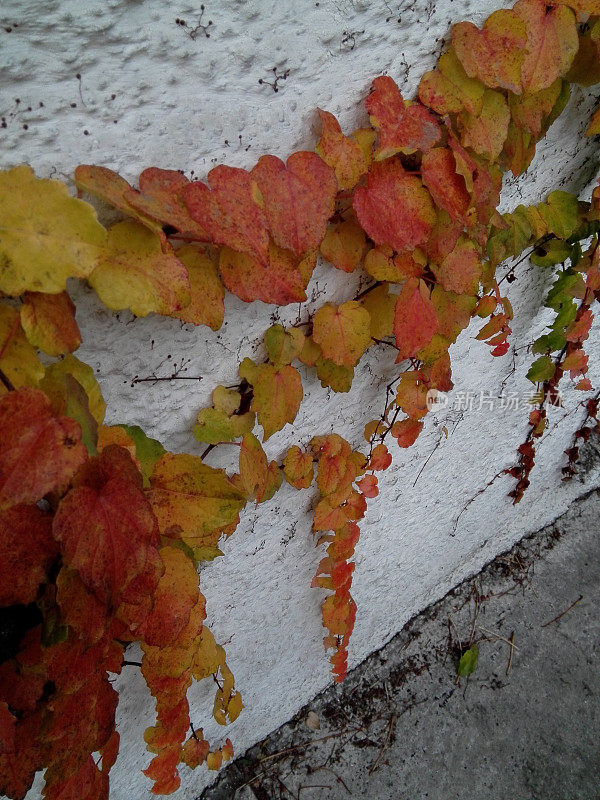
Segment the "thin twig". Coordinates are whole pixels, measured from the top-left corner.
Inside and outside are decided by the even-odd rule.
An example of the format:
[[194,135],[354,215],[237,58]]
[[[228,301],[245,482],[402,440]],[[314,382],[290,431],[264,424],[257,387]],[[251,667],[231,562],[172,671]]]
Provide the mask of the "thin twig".
[[505,642],[507,644],[513,649],[518,651],[519,649],[514,643],[513,639],[514,637],[514,632],[511,636],[510,640],[503,637],[494,632],[487,629],[481,626],[478,626],[478,629],[483,632],[494,637],[497,640]]
[[329,734],[282,750],[272,754],[269,754],[259,759],[259,763],[262,763],[266,761],[307,747],[318,742],[324,741],[335,737],[339,737],[348,734],[358,733],[366,729],[368,726],[364,725],[357,728],[340,731]]
[[376,760],[372,766],[369,771],[369,775],[372,775],[376,768],[390,740],[393,728],[395,717],[395,712],[390,717],[388,731],[385,741],[382,747]]
[[2,370],[0,370],[0,382],[5,386],[8,391],[14,391],[15,387],[10,380]]
[[508,676],[511,667],[513,655],[514,648],[514,630],[510,637],[510,648],[508,664],[506,670],[505,675]]
[[580,595],[578,599],[574,602],[564,611],[548,622],[541,625],[541,628],[546,627],[561,619],[565,615],[569,612],[583,599],[583,595]]

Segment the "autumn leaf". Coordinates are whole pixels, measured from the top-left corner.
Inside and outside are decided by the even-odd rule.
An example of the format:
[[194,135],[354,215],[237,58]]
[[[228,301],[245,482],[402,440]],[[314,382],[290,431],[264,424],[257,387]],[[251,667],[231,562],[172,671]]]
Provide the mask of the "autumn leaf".
[[182,197],[182,190],[191,183],[183,174],[175,170],[168,170],[152,167],[144,170],[139,177],[139,192],[134,189],[125,189],[123,197],[127,203],[145,216],[153,220],[161,226],[170,225],[185,236],[195,238],[201,241],[209,239],[207,233],[190,215]]
[[329,359],[320,357],[316,360],[315,365],[318,377],[323,388],[330,388],[337,393],[349,393],[354,376],[354,367],[350,367],[339,365]]
[[315,314],[313,318],[313,339],[321,348],[323,357],[330,360],[338,366],[353,367],[359,360],[370,343],[370,317],[368,311],[355,301],[348,301],[339,306],[329,303],[324,304]]
[[49,492],[64,490],[75,472],[88,457],[81,439],[81,430],[75,421],[66,417],[53,416],[48,399],[41,391],[30,388],[12,392],[0,399],[0,426],[3,442],[0,454],[0,510],[17,504],[36,502]]
[[572,10],[563,5],[548,8],[545,0],[518,0],[514,7],[514,11],[523,22],[527,33],[527,42],[521,70],[521,85],[526,92],[537,92],[550,86],[555,80],[568,72],[579,46],[579,42],[575,17]]
[[509,105],[512,119],[518,127],[528,132],[537,140],[541,135],[546,120],[560,97],[563,83],[559,77],[554,82],[544,89],[534,92],[526,92],[521,95],[509,95]]
[[395,309],[394,332],[398,349],[397,360],[414,356],[420,350],[429,343],[439,327],[435,309],[424,282],[416,279],[410,279],[404,286],[396,301]]
[[283,366],[289,364],[299,356],[305,342],[305,335],[299,328],[293,327],[286,330],[279,324],[272,325],[265,333],[264,342],[268,357],[275,369],[279,369]]
[[367,175],[366,186],[361,186],[356,189],[353,203],[359,222],[370,238],[377,244],[390,246],[397,251],[411,249],[420,245],[426,240],[434,225],[436,216],[431,197],[418,177],[406,173],[398,159],[391,159],[384,162],[375,163]]
[[214,557],[218,541],[224,530],[237,523],[239,512],[245,503],[244,497],[229,479],[223,470],[213,468],[203,463],[200,458],[194,456],[166,453],[155,465],[151,478],[151,488],[148,493],[148,498],[158,521],[161,534],[170,538],[181,539],[194,551],[196,557],[203,559],[206,555]]
[[291,252],[278,247],[272,240],[269,244],[269,262],[266,268],[250,255],[237,252],[227,247],[222,248],[220,254],[219,268],[223,282],[228,290],[247,303],[256,300],[279,305],[302,302],[306,300],[306,287],[316,263],[316,253],[312,252],[299,261]]
[[392,335],[394,326],[396,295],[390,293],[387,282],[375,287],[362,298],[361,303],[365,309],[369,312],[370,318],[370,334],[373,339],[383,340]]
[[[13,387],[18,389],[28,386],[37,386],[44,373],[44,369],[33,347],[26,337],[21,325],[18,310],[6,305],[0,305],[0,369]],[[3,381],[0,385],[0,396],[9,390]]]
[[312,453],[303,451],[295,444],[287,452],[283,461],[283,470],[285,479],[290,485],[299,490],[305,488],[309,488],[313,479],[313,458]]
[[500,88],[507,89],[517,94],[521,93],[521,71],[525,53],[524,49],[527,41],[527,29],[522,19],[512,10],[501,9],[491,14],[486,20],[481,31],[472,22],[462,22],[452,26],[452,45],[468,76],[479,80],[489,88]]
[[67,414],[68,398],[68,389],[65,379],[69,376],[73,377],[85,391],[88,399],[89,409],[98,424],[102,425],[105,416],[106,406],[92,368],[69,353],[65,358],[46,367],[45,374],[40,383],[40,387],[50,400],[54,414],[59,415]]
[[[0,512],[0,605],[26,604],[36,601],[39,585],[47,580],[48,573],[54,561],[58,556],[58,549],[52,535],[52,515],[33,505],[18,505]],[[2,749],[0,735],[0,754]]]
[[193,435],[198,441],[210,444],[232,441],[251,431],[254,426],[255,416],[254,411],[241,414],[235,414],[229,415],[215,408],[204,408],[198,413],[197,422],[193,428]]
[[89,282],[105,305],[114,310],[129,309],[137,316],[143,317],[152,312],[168,315],[178,311],[190,302],[190,285],[186,269],[169,246],[164,251],[159,238],[140,223],[133,221],[123,221],[109,228],[107,247],[89,278]]
[[370,249],[365,256],[364,266],[367,273],[377,281],[402,283],[412,277],[421,277],[427,265],[427,259],[421,250],[416,249],[395,254],[390,247],[383,246]]
[[409,448],[414,444],[420,433],[423,427],[423,422],[409,417],[399,422],[394,423],[391,430],[391,434],[396,440],[400,448]]
[[355,222],[351,220],[345,220],[328,228],[320,246],[321,255],[338,269],[347,273],[353,272],[361,261],[366,242],[365,234],[362,228]]
[[600,108],[598,108],[593,115],[585,134],[588,137],[600,135]]
[[297,415],[303,395],[301,378],[297,369],[289,364],[277,369],[272,364],[256,364],[246,357],[239,367],[239,375],[253,387],[253,395],[251,410],[256,413],[258,422],[263,428],[265,441],[274,433],[280,430],[288,423],[292,423]]
[[386,446],[382,443],[374,446],[369,463],[368,468],[374,470],[385,470],[392,464],[392,458]]
[[334,172],[316,153],[301,151],[292,154],[285,163],[275,156],[267,155],[261,157],[251,173],[256,182],[264,200],[265,215],[273,239],[278,247],[292,251],[299,258],[318,247],[324,235],[329,217],[333,214],[337,183]]
[[127,450],[111,444],[81,468],[73,480],[73,487],[61,501],[54,518],[53,534],[61,546],[64,563],[77,570],[84,583],[102,602],[115,609],[122,601],[137,602],[140,595],[150,595],[164,570],[157,549],[160,542],[157,522],[142,489],[142,479]]
[[239,473],[232,480],[236,486],[248,501],[254,500],[258,503],[269,500],[279,488],[283,477],[279,468],[275,461],[268,463],[265,452],[257,438],[251,433],[246,433],[243,438],[240,449],[239,464]]
[[435,119],[426,108],[419,103],[405,102],[395,81],[390,76],[380,76],[373,81],[371,93],[366,100],[366,105],[372,126],[377,129],[379,136],[379,145],[375,155],[376,160],[385,159],[399,152],[410,154],[420,150],[425,153],[441,139],[441,131]]
[[137,425],[128,425],[124,424],[120,426],[133,443],[135,451],[135,461],[139,468],[142,475],[144,488],[149,486],[149,480],[154,468],[155,463],[166,453],[165,449],[160,442],[146,435],[144,431]]
[[198,181],[185,186],[182,191],[184,201],[192,218],[208,233],[210,240],[216,244],[224,245],[240,253],[245,253],[257,260],[262,267],[267,263],[269,254],[269,238],[263,201],[257,186],[256,179],[245,170],[220,164],[208,173],[208,186]]
[[25,292],[20,312],[21,324],[27,338],[33,346],[52,356],[59,356],[76,350],[81,343],[81,335],[75,319],[75,306],[66,292],[55,294],[49,294],[33,292]]
[[196,325],[205,325],[216,331],[222,326],[224,314],[224,300],[225,290],[219,276],[217,268],[212,259],[202,250],[192,245],[185,245],[176,250],[176,257],[183,264],[187,271],[190,287],[190,300],[189,304],[177,311],[173,312],[174,316],[186,322]]
[[105,245],[106,231],[97,221],[95,210],[88,204],[69,196],[66,185],[57,180],[37,179],[29,166],[23,165],[0,172],[0,215],[1,219],[0,256],[2,271],[0,278],[0,291],[13,297],[27,291],[57,293],[65,290],[68,277],[86,278],[94,269],[97,257]]
[[444,290],[462,294],[476,295],[478,289],[482,271],[481,259],[477,248],[473,241],[462,235],[452,252],[447,255],[439,266],[431,265],[438,282]]
[[158,551],[164,567],[164,571],[153,592],[153,608],[143,625],[143,639],[150,645],[161,647],[167,646],[174,640],[188,623],[191,611],[198,598],[198,575],[195,565],[182,550],[173,546],[165,546]]
[[161,224],[145,215],[130,203],[127,197],[136,193],[129,183],[116,172],[106,167],[91,165],[80,165],[75,169],[74,179],[80,193],[84,191],[97,197],[142,224],[159,237],[162,244],[166,246],[166,239]]
[[438,147],[431,150],[423,156],[421,171],[423,182],[431,194],[436,205],[446,211],[450,216],[452,220],[466,222],[468,209],[471,203],[471,198],[466,186],[464,177],[458,174],[456,160],[451,149]]
[[334,170],[339,190],[350,190],[354,188],[359,179],[368,170],[368,161],[359,144],[354,140],[344,135],[338,122],[334,115],[329,112],[318,109],[318,113],[322,124],[322,133],[315,149],[326,164]]
[[481,113],[477,116],[464,112],[459,115],[459,124],[462,144],[473,149],[476,153],[483,156],[491,161],[495,160],[500,154],[507,137],[510,118],[510,111],[506,99],[503,94],[487,89],[483,97],[483,104]]
[[485,87],[480,81],[467,75],[453,48],[449,48],[439,59],[436,69],[425,73],[421,79],[418,90],[419,97],[422,103],[439,114],[443,115],[459,113],[464,109],[476,116],[481,112],[483,95]]
[[[426,401],[428,388],[424,380],[424,376],[422,372],[417,370],[410,370],[402,374],[401,378],[396,391],[395,404],[401,408],[403,412],[413,419],[419,419],[427,414],[428,410]],[[392,426],[391,432],[392,436],[397,436],[399,431]]]

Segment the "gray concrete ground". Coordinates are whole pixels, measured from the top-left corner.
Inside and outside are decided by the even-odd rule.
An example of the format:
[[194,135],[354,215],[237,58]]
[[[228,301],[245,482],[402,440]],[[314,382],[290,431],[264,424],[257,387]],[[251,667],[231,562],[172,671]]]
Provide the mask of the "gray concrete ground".
[[[355,797],[371,800],[464,800],[600,800],[600,677],[597,664],[600,653],[600,565],[597,555],[599,496],[595,490],[551,526],[525,540],[413,620],[389,644],[351,672],[343,685],[326,690],[290,721],[225,769],[215,785],[202,793],[201,800],[265,800],[284,798],[303,800],[344,800]],[[459,657],[474,643],[480,652],[477,668],[469,677],[456,677]]]

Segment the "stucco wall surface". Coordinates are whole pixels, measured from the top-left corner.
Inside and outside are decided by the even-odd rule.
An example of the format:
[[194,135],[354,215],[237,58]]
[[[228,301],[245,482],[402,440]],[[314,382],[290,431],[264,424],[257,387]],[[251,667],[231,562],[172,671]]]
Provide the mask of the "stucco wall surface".
[[[286,0],[206,0],[203,13],[199,3],[152,0],[4,0],[0,12],[0,167],[29,162],[40,176],[69,177],[80,162],[111,166],[133,182],[145,166],[181,168],[202,178],[216,162],[249,168],[266,152],[285,158],[295,149],[312,149],[319,133],[317,106],[334,112],[347,132],[366,121],[363,103],[373,77],[388,72],[411,97],[421,74],[434,65],[452,23],[467,18],[479,24],[498,6],[497,0]],[[565,388],[563,408],[550,411],[550,429],[540,444],[531,487],[517,508],[506,497],[513,480],[504,476],[482,491],[497,472],[512,465],[527,428],[527,347],[549,321],[542,305],[550,276],[523,263],[508,291],[516,313],[512,340],[518,349],[493,360],[486,345],[476,341],[477,324],[465,331],[451,351],[455,385],[446,409],[429,416],[417,445],[401,452],[393,445],[394,464],[381,479],[381,494],[370,503],[357,551],[353,593],[359,610],[351,645],[352,665],[389,640],[406,620],[528,532],[540,528],[562,513],[578,494],[600,481],[598,468],[567,485],[560,481],[563,454],[582,415],[577,393]],[[245,510],[238,531],[222,546],[225,556],[201,569],[201,584],[208,601],[209,622],[218,640],[227,644],[228,659],[247,708],[226,732],[210,720],[212,685],[196,687],[190,693],[193,720],[211,739],[229,735],[238,753],[286,720],[330,681],[319,608],[324,593],[309,587],[320,557],[310,533],[313,494],[285,487],[266,505]],[[307,306],[281,309],[226,297],[226,323],[218,333],[153,316],[143,319],[108,312],[85,286],[71,286],[84,343],[77,355],[94,367],[108,405],[108,422],[137,423],[171,450],[201,453],[190,432],[197,410],[208,403],[214,385],[235,383],[238,361],[261,353],[260,336],[273,319],[289,323],[328,300],[340,302],[353,296],[365,276],[344,276],[322,263],[312,279]],[[269,439],[268,456],[278,459],[289,445],[335,430],[359,446],[364,424],[381,412],[386,385],[395,374],[393,351],[382,347],[371,350],[359,364],[351,392],[340,396],[322,389],[314,375],[303,371],[305,398],[297,423]],[[598,93],[575,88],[564,116],[555,123],[524,178],[505,182],[503,208],[542,199],[549,190],[559,187],[589,195],[600,163],[597,145],[581,138]],[[153,721],[153,703],[136,668],[126,668],[116,682],[122,697],[117,716],[123,747],[112,777],[113,798],[149,798],[149,784],[140,771],[150,761],[141,734]],[[203,770],[182,770],[183,784],[176,797],[192,798],[212,777]],[[596,326],[589,345],[592,382],[600,386],[600,349]],[[134,382],[135,377],[166,376],[181,368],[199,381]],[[234,466],[226,447],[206,459],[214,466]],[[499,396],[517,392],[518,408],[500,408]],[[474,398],[473,408],[459,408],[467,392]]]

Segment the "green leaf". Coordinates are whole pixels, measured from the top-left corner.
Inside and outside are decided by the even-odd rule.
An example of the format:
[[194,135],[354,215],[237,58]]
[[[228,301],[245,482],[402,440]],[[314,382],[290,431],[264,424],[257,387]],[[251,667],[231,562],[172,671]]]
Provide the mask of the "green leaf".
[[460,659],[457,672],[459,677],[464,677],[470,675],[476,670],[478,662],[478,654],[479,650],[477,645],[473,645],[463,653]]
[[578,218],[579,204],[577,198],[572,194],[562,191],[556,190],[549,194],[546,202],[538,205],[538,209],[548,228],[549,232],[554,234],[560,238],[566,238],[570,236],[578,225]]
[[145,487],[150,485],[150,477],[154,468],[155,463],[167,452],[160,442],[147,436],[143,430],[137,425],[120,425],[132,439],[136,448],[136,455],[141,467]]
[[562,263],[572,256],[573,251],[573,247],[565,241],[561,239],[553,239],[540,245],[535,249],[530,258],[533,264],[540,267],[548,267],[553,266],[558,263]]
[[553,360],[547,354],[539,358],[533,363],[526,376],[531,382],[536,383],[542,381],[549,380],[554,375],[555,367]]
[[547,334],[543,335],[535,341],[532,348],[532,352],[535,354],[545,353],[558,351],[562,349],[566,343],[566,338],[559,330],[554,330]]

